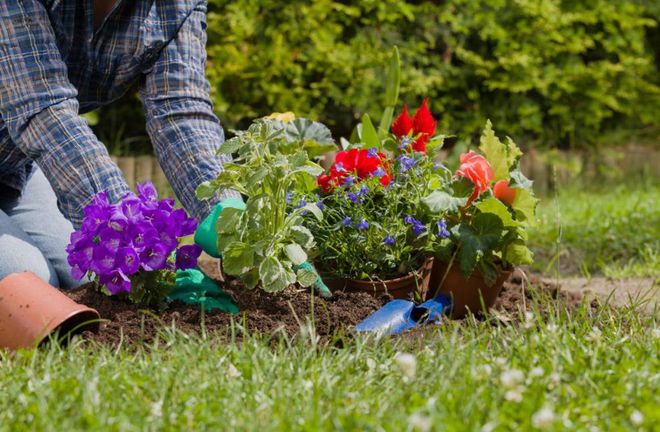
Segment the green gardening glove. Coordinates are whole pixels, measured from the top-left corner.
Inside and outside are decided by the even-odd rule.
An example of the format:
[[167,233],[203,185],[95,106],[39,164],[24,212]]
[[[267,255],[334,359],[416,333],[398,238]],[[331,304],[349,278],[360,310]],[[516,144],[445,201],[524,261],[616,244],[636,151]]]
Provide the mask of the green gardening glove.
[[217,310],[234,314],[238,313],[239,309],[229,295],[225,292],[210,278],[197,268],[193,269],[181,270],[176,270],[176,280],[175,285],[167,297],[171,300],[178,300],[190,305],[199,305],[203,307],[206,312]]
[[314,272],[318,276],[316,280],[312,286],[318,292],[320,296],[324,298],[328,298],[332,297],[332,293],[327,286],[323,281],[314,266],[308,262],[305,262],[297,266],[294,266],[294,270],[304,269],[305,270],[310,270]]
[[236,198],[232,197],[223,200],[215,206],[211,213],[199,224],[194,236],[195,243],[199,246],[209,255],[216,258],[221,258],[221,253],[219,252],[217,244],[218,240],[216,229],[216,224],[221,215],[224,208],[233,208],[241,210],[245,210],[246,207],[241,198]]

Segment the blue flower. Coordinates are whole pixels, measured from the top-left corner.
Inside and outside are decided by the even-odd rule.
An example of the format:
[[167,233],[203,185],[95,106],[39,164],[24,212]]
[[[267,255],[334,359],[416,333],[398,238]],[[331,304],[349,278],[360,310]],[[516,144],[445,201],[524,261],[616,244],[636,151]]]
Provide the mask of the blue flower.
[[426,230],[426,226],[418,222],[412,226],[412,228],[415,233],[415,235],[419,236],[420,234]]
[[307,201],[303,198],[299,201],[298,205],[295,206],[294,209],[299,209],[307,205]]
[[316,202],[317,209],[318,207],[322,212],[325,208],[325,206],[323,202],[319,200],[319,201]]
[[446,221],[443,219],[437,222],[438,229],[438,233],[441,238],[446,238],[450,236],[450,233],[447,228]]
[[433,167],[433,169],[437,170],[441,168],[443,166],[439,163],[435,163]]
[[349,187],[353,185],[354,183],[354,178],[350,176],[349,176],[344,179],[344,184],[343,184],[345,187]]
[[357,226],[358,230],[365,230],[365,229],[369,228],[370,225],[369,224],[363,217],[358,224]]
[[400,149],[405,149],[409,146],[412,141],[410,137],[407,136],[403,138],[400,145],[399,146]]
[[400,163],[400,172],[404,172],[410,169],[415,164],[415,160],[411,157],[403,155],[397,158],[397,159]]
[[378,166],[380,167],[375,168],[377,169],[373,171],[373,175],[380,178],[381,177],[382,177],[387,174],[386,173],[382,168],[382,167]]
[[351,192],[347,194],[348,199],[350,199],[353,203],[357,203],[359,198],[358,199],[358,194],[353,192]]
[[360,188],[359,193],[360,196],[365,195],[369,193],[370,191],[369,187],[365,185],[364,185]]
[[342,162],[338,162],[335,164],[335,168],[337,172],[341,172],[344,171],[343,164]]
[[387,235],[383,240],[383,244],[388,245],[386,246],[391,246],[395,244],[395,240],[394,239],[391,235]]
[[416,219],[410,215],[409,215],[404,218],[404,223],[407,224],[411,224],[415,225],[416,224],[420,224],[420,221]]
[[367,153],[368,157],[378,157],[378,149],[374,147],[375,148],[370,148]]
[[350,226],[352,225],[352,221],[351,218],[347,216],[342,221],[342,225],[345,226]]
[[291,192],[287,192],[286,197],[286,203],[289,204],[293,201],[292,200],[294,194]]

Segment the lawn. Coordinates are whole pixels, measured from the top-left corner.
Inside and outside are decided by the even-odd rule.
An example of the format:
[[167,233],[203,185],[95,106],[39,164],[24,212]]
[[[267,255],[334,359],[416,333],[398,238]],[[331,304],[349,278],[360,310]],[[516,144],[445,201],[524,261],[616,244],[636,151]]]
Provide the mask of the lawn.
[[[603,307],[593,316],[586,306],[570,317],[562,310],[519,317],[518,323],[488,322],[449,323],[410,337],[376,340],[368,338],[346,339],[343,345],[318,341],[308,330],[298,340],[247,337],[234,344],[229,336],[193,338],[166,328],[161,344],[137,351],[128,349],[113,350],[79,340],[66,348],[52,347],[15,354],[0,353],[0,430],[316,430],[320,429],[373,430],[656,430],[660,420],[660,327],[657,313],[645,316],[632,310]],[[621,186],[605,191],[564,188],[540,207],[542,222],[530,236],[542,270],[569,269],[574,261],[573,271],[637,276],[658,275],[658,235],[660,208],[660,187],[648,185]]]

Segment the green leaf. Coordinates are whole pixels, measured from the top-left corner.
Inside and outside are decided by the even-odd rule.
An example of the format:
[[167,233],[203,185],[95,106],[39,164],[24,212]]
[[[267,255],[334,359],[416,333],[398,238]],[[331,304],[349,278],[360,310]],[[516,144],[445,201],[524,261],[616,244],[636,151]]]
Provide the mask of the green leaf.
[[254,252],[251,246],[245,243],[239,241],[235,241],[227,245],[223,252],[223,258],[222,262],[224,271],[230,275],[237,276],[249,270],[254,264]]
[[379,135],[379,139],[384,139],[388,133],[393,120],[394,108],[393,106],[389,106],[384,109],[379,126],[379,130],[378,131]]
[[270,172],[266,166],[261,166],[249,175],[245,183],[246,187],[253,189],[260,185],[264,178],[268,176]]
[[287,138],[290,140],[303,142],[308,141],[314,142],[320,144],[334,144],[331,132],[324,124],[303,118],[297,118],[292,121],[287,123],[283,123]]
[[313,235],[309,229],[304,226],[299,225],[295,225],[290,228],[291,238],[305,249],[309,249],[313,245],[314,239]]
[[446,192],[437,190],[422,199],[422,203],[427,207],[430,212],[437,213],[456,212],[467,203],[467,198],[458,198],[453,196]]
[[218,154],[222,154],[227,155],[234,153],[243,145],[242,141],[239,137],[235,137],[225,141],[218,149]]
[[307,211],[311,212],[317,219],[317,220],[321,221],[323,218],[323,214],[322,212],[315,203],[309,203],[300,209],[300,212]]
[[368,114],[364,114],[362,118],[362,132],[361,139],[362,143],[364,143],[366,147],[370,148],[374,148],[381,149],[380,139],[374,127]]
[[[396,106],[399,97],[400,81],[401,72],[399,51],[397,47],[395,46],[392,51],[388,67],[385,97],[385,106],[390,107]],[[389,130],[389,125],[385,128]]]
[[524,243],[524,242],[520,240],[511,244],[507,247],[504,259],[511,264],[526,265],[532,264],[534,262],[533,253]]
[[510,175],[512,180],[509,185],[511,187],[517,186],[523,189],[528,189],[526,190],[533,191],[533,181],[529,179],[521,172],[519,168],[515,168],[517,169],[511,171]]
[[292,243],[285,246],[285,250],[286,254],[291,261],[295,265],[299,265],[303,263],[307,260],[307,255],[300,245],[296,243]]
[[530,191],[526,189],[514,188],[516,191],[516,196],[512,204],[512,207],[519,219],[527,221],[530,224],[536,224],[536,207],[539,200],[535,197],[534,197]]
[[304,165],[298,167],[291,172],[291,174],[295,174],[304,173],[309,175],[313,177],[314,179],[323,173],[323,168],[317,164],[308,160]]
[[244,210],[228,207],[224,208],[221,214],[216,223],[216,230],[218,234],[232,234],[237,231],[241,216],[243,215]]
[[458,255],[460,268],[466,278],[470,276],[476,266],[486,254],[490,252],[498,243],[502,234],[503,224],[499,217],[495,215],[487,213],[478,213],[472,220],[471,224],[463,223],[456,226],[453,230],[453,234],[458,237],[459,245],[459,250]]
[[507,206],[498,199],[494,197],[490,197],[476,204],[475,203],[475,207],[481,211],[482,213],[493,214],[499,217],[505,227],[513,227],[518,226],[521,224],[514,220]]
[[267,256],[261,263],[259,267],[259,275],[264,287],[269,286],[274,283],[279,279],[285,278],[285,271],[280,261],[276,257],[272,256]]
[[209,181],[205,181],[198,186],[195,192],[196,198],[200,200],[204,200],[209,199],[215,196],[217,188],[213,183]]
[[480,149],[492,167],[494,174],[494,180],[509,179],[509,172],[511,168],[522,154],[520,150],[512,140],[508,137],[506,144],[501,142],[492,128],[491,120],[488,120],[484,130],[480,139]]
[[299,269],[296,274],[297,282],[303,287],[308,287],[313,285],[316,281],[318,277],[316,273],[312,270],[308,269]]
[[253,267],[248,271],[242,274],[240,277],[241,280],[247,289],[254,289],[257,285],[259,281],[259,273],[257,268]]

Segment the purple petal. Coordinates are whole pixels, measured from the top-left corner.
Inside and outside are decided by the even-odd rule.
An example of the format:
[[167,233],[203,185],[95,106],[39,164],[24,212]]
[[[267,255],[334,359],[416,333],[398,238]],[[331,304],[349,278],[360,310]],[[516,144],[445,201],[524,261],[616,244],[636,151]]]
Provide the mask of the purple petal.
[[179,248],[176,253],[176,268],[179,270],[183,270],[193,268],[197,266],[197,262],[198,258],[201,254],[202,250],[199,246],[195,245],[186,245]]
[[148,181],[142,184],[138,183],[137,185],[137,189],[139,197],[144,201],[148,201],[155,202],[158,198],[158,194],[156,189],[152,182]]
[[143,268],[148,271],[160,270],[165,268],[168,256],[171,251],[164,244],[160,243],[155,243],[147,248],[141,255],[141,263]]
[[122,292],[130,292],[131,288],[131,283],[129,278],[120,270],[110,274],[102,275],[99,279],[99,283],[105,286],[112,295],[118,294]]
[[90,269],[98,275],[107,275],[112,273],[116,271],[116,264],[115,253],[102,246],[94,248],[93,257],[91,261]]
[[137,253],[133,248],[126,247],[122,248],[118,251],[117,258],[120,270],[127,275],[131,275],[135,273],[139,270],[139,266],[140,262],[139,257]]

